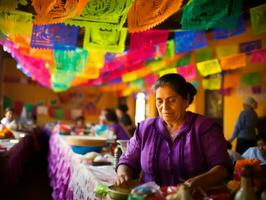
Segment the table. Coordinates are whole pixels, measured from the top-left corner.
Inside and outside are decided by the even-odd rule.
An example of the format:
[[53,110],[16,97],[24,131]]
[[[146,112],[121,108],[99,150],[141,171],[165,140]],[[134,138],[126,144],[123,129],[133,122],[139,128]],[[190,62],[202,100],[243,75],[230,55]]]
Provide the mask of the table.
[[72,151],[70,146],[66,143],[65,136],[61,136],[53,130],[50,137],[49,146],[49,150],[48,162],[49,176],[51,180],[50,184],[53,189],[52,197],[56,200],[88,200],[97,199],[94,193],[94,189],[95,189],[97,185],[102,184],[110,185],[113,183],[116,176],[113,166],[93,166],[83,163],[82,162],[82,155],[77,154]]

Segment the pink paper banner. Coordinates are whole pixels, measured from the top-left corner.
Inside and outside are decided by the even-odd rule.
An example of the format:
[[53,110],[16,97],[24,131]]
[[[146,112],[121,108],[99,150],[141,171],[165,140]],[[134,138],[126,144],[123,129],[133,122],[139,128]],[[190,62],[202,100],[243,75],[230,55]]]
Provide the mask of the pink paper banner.
[[181,75],[187,80],[192,80],[196,78],[197,74],[196,68],[196,64],[192,64],[188,65],[180,67],[177,68],[177,72]]
[[262,62],[266,62],[266,49],[264,49],[260,50],[254,51],[250,53],[250,62],[253,63]]

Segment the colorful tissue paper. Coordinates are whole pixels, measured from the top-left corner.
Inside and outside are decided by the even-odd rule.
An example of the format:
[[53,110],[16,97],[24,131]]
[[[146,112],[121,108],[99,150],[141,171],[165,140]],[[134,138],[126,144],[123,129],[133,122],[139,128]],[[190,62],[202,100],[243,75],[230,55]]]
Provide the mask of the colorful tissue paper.
[[63,24],[49,24],[47,25],[34,25],[31,40],[31,47],[36,48],[60,49],[64,50],[65,49],[72,50],[76,48],[78,36],[79,28],[74,26],[67,26]]
[[243,54],[231,55],[233,56],[224,57],[220,59],[220,63],[223,70],[233,70],[239,68],[245,67],[246,65],[246,54],[241,53]]
[[0,12],[6,12],[15,11],[13,10],[17,9],[18,5],[20,4],[24,6],[26,6],[28,4],[27,0],[1,0],[0,3]]
[[150,68],[151,73],[152,72],[155,72],[160,70],[166,67],[167,66],[167,62],[164,60],[159,60],[157,61],[152,61],[147,64],[146,67]]
[[143,31],[145,32],[133,33],[131,33],[130,36],[130,49],[134,50],[135,49],[144,49],[149,48],[147,49],[154,48],[155,48],[155,46],[160,44],[162,43],[166,43],[168,38],[169,31],[167,30],[156,30],[152,29],[154,30]]
[[254,50],[259,49],[262,47],[262,43],[261,40],[255,40],[253,41],[241,43],[239,45],[239,52],[242,53],[248,53]]
[[223,84],[223,88],[234,88],[238,87],[239,83],[240,83],[241,75],[240,73],[226,73],[224,76]]
[[252,86],[252,88],[251,89],[253,94],[261,94],[262,92],[262,88],[259,84],[258,86]]
[[238,53],[238,47],[239,49],[238,45],[224,45],[222,46],[217,46],[216,49],[216,57],[219,58],[220,58],[236,54]]
[[124,51],[125,47],[125,42],[127,34],[127,29],[125,28],[120,29],[122,30],[113,29],[109,29],[96,26],[86,26],[85,29],[85,34],[83,44],[83,48],[88,49],[95,48],[106,52],[117,53],[121,53]]
[[243,17],[242,17],[235,21],[238,23],[236,23],[236,27],[232,29],[224,28],[215,28],[213,31],[213,36],[214,40],[217,40],[226,39],[242,33],[245,32],[245,25]]
[[151,88],[152,85],[156,82],[158,78],[158,74],[152,73],[144,77],[145,88],[146,87]]
[[242,75],[241,79],[241,83],[245,84],[243,85],[252,86],[257,85],[260,81],[260,76],[259,72],[255,72],[251,73],[247,73]]
[[94,67],[86,66],[85,67],[82,73],[76,75],[79,77],[80,77],[88,79],[95,79],[99,77],[100,75],[100,71],[98,67]]
[[129,82],[137,79],[138,77],[137,73],[135,71],[122,75],[122,81],[125,82]]
[[197,64],[197,68],[201,75],[205,76],[203,77],[213,74],[220,73],[221,71],[221,67],[217,59],[213,59],[211,60],[206,61],[198,63]]
[[218,0],[214,1],[204,0],[199,1],[195,0],[191,0],[193,1],[189,1],[183,8],[182,11],[181,23],[182,29],[193,30],[207,30],[214,27],[219,21],[228,15],[228,9],[231,1],[229,0],[220,1]]
[[232,88],[222,88],[219,90],[219,94],[223,95],[224,96],[230,96],[232,91]]
[[194,31],[176,31],[174,36],[175,46],[175,52],[176,54],[189,51],[200,48],[206,47],[207,45],[207,40],[204,32]]
[[165,20],[180,9],[182,5],[182,0],[148,0],[150,1],[144,0],[137,0],[139,1],[134,1],[133,5],[130,8],[128,14],[128,20],[127,18],[129,32],[137,32],[144,31],[150,29],[159,24]]
[[166,53],[165,52],[166,57],[173,58],[175,53],[175,47],[174,40],[170,39],[172,40],[168,40],[167,42]]
[[250,62],[253,63],[262,62],[266,62],[266,49],[261,49],[263,50],[258,50],[250,52]]
[[189,53],[185,55],[176,61],[175,64],[176,67],[183,66],[190,64],[190,62],[192,54],[190,53]]
[[177,73],[177,68],[169,68],[162,70],[158,72],[160,77],[166,74],[173,73]]
[[204,61],[209,60],[213,57],[212,56],[213,53],[211,48],[207,47],[208,48],[204,48],[196,50],[195,53],[196,62],[200,62]]
[[88,53],[87,61],[86,66],[89,66],[98,68],[102,68],[104,66],[105,60],[105,52],[101,50],[95,49],[87,49]]
[[46,115],[47,117],[48,113],[48,107],[46,106],[37,106],[37,112],[36,110],[37,114],[42,115]]
[[264,4],[250,9],[250,13],[251,19],[252,29],[255,34],[259,34],[265,32],[266,32],[266,4]]
[[178,74],[182,75],[186,80],[192,80],[196,78],[197,74],[196,68],[196,64],[189,64],[191,65],[181,66],[183,67],[178,67],[177,70]]
[[212,90],[217,90],[221,89],[222,81],[221,77],[219,76],[217,77],[212,77],[207,79],[203,79],[202,84],[203,84],[203,88],[205,89]]

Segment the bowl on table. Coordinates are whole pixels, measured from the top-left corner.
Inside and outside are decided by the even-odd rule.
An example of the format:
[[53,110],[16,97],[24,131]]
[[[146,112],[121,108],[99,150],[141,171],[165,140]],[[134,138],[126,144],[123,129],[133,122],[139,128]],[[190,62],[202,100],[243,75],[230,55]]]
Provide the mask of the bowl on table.
[[101,137],[83,136],[66,136],[67,143],[70,145],[73,151],[74,152],[80,154],[85,154],[89,152],[101,152],[103,146],[105,146],[106,142],[106,138]]
[[110,198],[110,199],[115,200],[127,200],[128,197],[131,191],[130,189],[125,188],[118,186],[112,185],[108,187],[108,194]]

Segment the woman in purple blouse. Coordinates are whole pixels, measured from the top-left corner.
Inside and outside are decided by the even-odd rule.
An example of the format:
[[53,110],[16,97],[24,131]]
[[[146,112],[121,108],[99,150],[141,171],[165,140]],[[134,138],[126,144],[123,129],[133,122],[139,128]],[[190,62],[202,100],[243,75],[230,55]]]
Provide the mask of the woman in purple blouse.
[[159,117],[148,119],[139,123],[133,137],[129,140],[127,151],[121,156],[117,170],[117,177],[116,184],[120,185],[132,179],[137,178],[142,170],[144,177],[144,182],[154,181],[160,185],[175,185],[184,181],[194,187],[200,187],[204,189],[221,183],[228,175],[228,171],[231,167],[231,162],[227,153],[226,144],[220,125],[206,117],[192,112],[186,111],[187,107],[191,104],[196,93],[194,86],[186,81],[183,77],[178,74],[166,74],[158,79],[153,88],[155,92],[156,102],[156,106],[159,113]]

